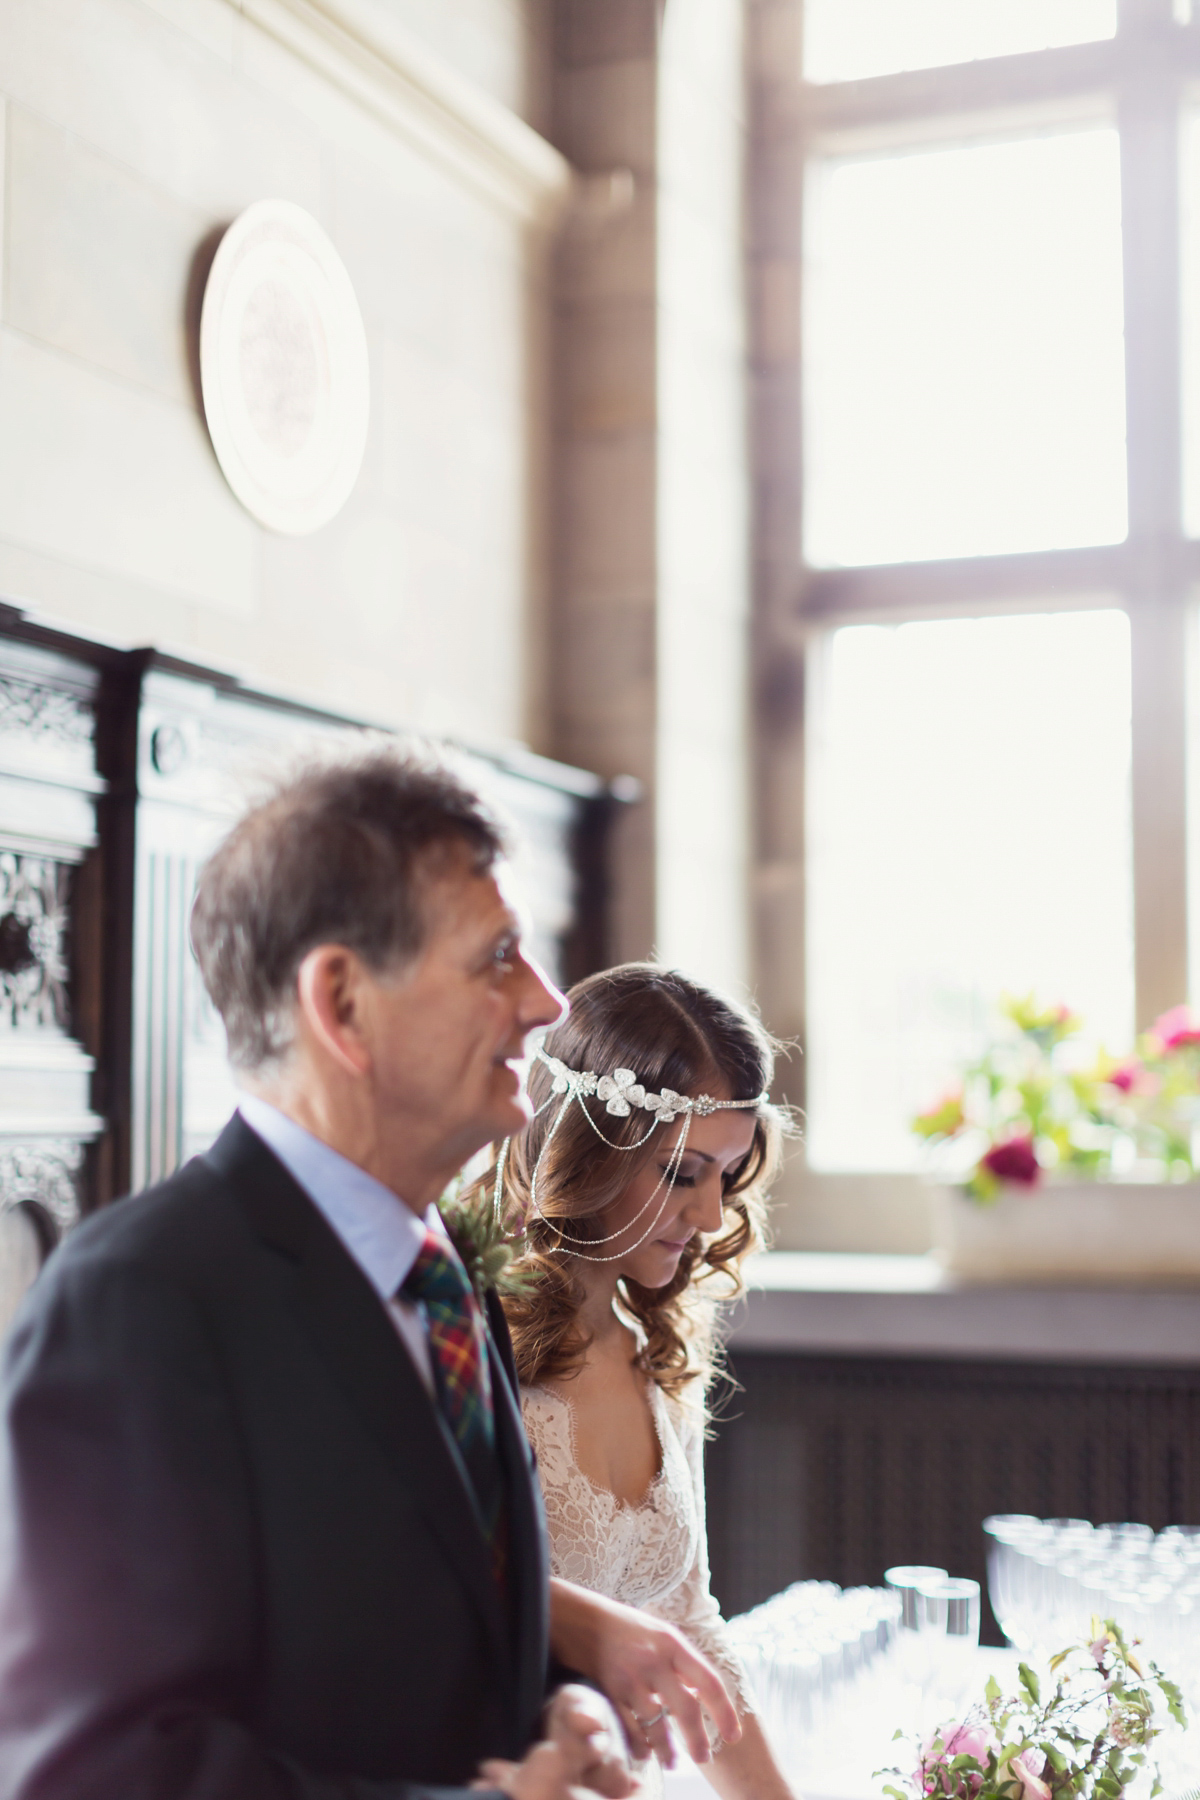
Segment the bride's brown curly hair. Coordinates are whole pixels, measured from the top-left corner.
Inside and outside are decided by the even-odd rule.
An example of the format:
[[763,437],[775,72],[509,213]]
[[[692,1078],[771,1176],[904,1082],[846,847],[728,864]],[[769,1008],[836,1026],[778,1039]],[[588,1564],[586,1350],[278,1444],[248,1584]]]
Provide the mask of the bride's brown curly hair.
[[[562,1248],[576,1241],[582,1248],[604,1235],[604,1213],[661,1149],[647,1113],[637,1108],[626,1118],[614,1117],[597,1098],[570,1104],[555,1128],[563,1104],[552,1092],[553,1073],[539,1060],[533,1064],[528,1091],[538,1114],[509,1147],[504,1180],[505,1217],[524,1230],[526,1249],[513,1268],[537,1277],[503,1298],[521,1383],[570,1378],[582,1366],[590,1340],[578,1319],[585,1292],[574,1261]],[[648,963],[628,963],[589,977],[569,990],[569,1017],[549,1034],[543,1048],[572,1069],[602,1075],[631,1068],[647,1089],[749,1101],[766,1092],[772,1079],[776,1045],[750,1011],[680,973]],[[674,1278],[663,1288],[647,1288],[623,1275],[618,1284],[619,1299],[646,1334],[638,1365],[671,1395],[700,1380],[706,1389],[718,1365],[715,1328],[718,1303],[742,1291],[741,1262],[764,1243],[767,1187],[777,1172],[787,1121],[782,1112],[766,1101],[756,1111],[753,1138],[745,1159],[725,1177],[724,1224],[715,1235],[693,1237],[684,1251]],[[531,1203],[531,1178],[538,1159],[536,1214]],[[609,1148],[596,1131],[616,1146],[647,1140],[641,1149]]]

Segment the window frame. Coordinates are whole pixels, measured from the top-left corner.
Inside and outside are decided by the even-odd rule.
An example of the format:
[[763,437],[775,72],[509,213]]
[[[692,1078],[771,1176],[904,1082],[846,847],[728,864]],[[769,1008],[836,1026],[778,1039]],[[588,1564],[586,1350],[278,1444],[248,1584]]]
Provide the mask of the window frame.
[[[845,82],[811,85],[802,76],[803,0],[751,0],[749,282],[752,297],[759,805],[756,878],[760,952],[757,982],[772,1023],[800,1046],[781,1082],[790,1100],[804,1105],[804,920],[803,796],[805,643],[838,624],[1119,605],[1129,616],[1132,664],[1132,819],[1136,1022],[1139,1029],[1189,993],[1188,675],[1193,615],[1200,590],[1200,541],[1184,536],[1182,491],[1180,135],[1188,100],[1200,103],[1200,16],[1184,20],[1182,0],[1119,0],[1116,36],[1108,40]],[[804,173],[814,157],[1006,135],[1089,121],[1114,123],[1120,138],[1129,534],[1119,545],[900,564],[817,569],[803,562],[802,317]],[[828,1211],[858,1194],[864,1247],[917,1248],[922,1234],[912,1177],[819,1176],[805,1172],[800,1155],[785,1186],[793,1203],[780,1240],[844,1247]],[[888,1196],[904,1193],[907,1223],[896,1231],[886,1227]]]

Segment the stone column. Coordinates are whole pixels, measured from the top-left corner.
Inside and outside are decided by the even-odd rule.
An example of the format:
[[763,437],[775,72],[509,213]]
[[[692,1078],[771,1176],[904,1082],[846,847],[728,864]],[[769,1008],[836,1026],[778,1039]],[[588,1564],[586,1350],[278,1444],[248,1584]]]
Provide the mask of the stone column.
[[551,718],[556,754],[607,776],[632,775],[642,783],[644,799],[617,819],[613,849],[609,956],[614,960],[647,955],[655,942],[654,866],[656,698],[656,83],[658,5],[652,0],[560,0],[557,18],[555,140],[581,178],[576,203],[559,245],[556,306],[555,539]]
[[735,992],[745,992],[750,979],[747,904],[751,795],[747,769],[750,582],[742,204],[745,127],[741,0],[668,0],[660,41],[658,269],[659,316],[657,919],[661,955]]
[[742,0],[558,0],[555,140],[581,178],[574,208],[559,245],[557,274],[556,535],[552,708],[554,753],[611,776],[635,775],[645,797],[617,823],[612,872],[610,959],[659,954],[708,978],[741,988],[746,982],[746,769],[747,497],[742,310]]

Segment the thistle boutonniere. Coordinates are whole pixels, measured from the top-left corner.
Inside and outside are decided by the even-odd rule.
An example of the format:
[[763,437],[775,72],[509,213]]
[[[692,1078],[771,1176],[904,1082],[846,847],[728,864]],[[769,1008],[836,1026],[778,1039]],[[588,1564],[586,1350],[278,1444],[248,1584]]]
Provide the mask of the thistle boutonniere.
[[439,1202],[438,1209],[449,1237],[481,1302],[490,1288],[502,1298],[526,1296],[538,1282],[537,1271],[512,1267],[526,1247],[523,1234],[509,1232],[501,1221],[496,1219],[490,1194],[478,1186],[473,1195],[456,1185],[448,1189]]

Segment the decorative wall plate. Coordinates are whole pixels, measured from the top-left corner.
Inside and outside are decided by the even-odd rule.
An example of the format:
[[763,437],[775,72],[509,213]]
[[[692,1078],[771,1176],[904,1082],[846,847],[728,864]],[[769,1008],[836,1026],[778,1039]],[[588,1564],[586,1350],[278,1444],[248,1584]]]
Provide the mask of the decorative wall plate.
[[369,416],[369,369],[364,325],[349,276],[329,237],[309,214],[291,202],[265,199],[249,206],[226,231],[217,250],[205,288],[200,325],[200,372],[206,420],[216,456],[233,492],[256,520],[278,532],[302,536],[332,520],[349,496],[362,463]]

